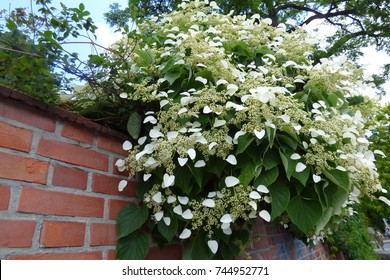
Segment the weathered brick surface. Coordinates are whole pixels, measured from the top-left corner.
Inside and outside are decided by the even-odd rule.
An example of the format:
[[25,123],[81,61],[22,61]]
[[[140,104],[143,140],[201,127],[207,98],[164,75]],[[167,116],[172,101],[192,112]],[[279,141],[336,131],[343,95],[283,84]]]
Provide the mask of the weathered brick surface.
[[115,245],[117,242],[116,234],[117,232],[116,228],[116,224],[94,223],[93,222],[90,226],[90,245],[92,246],[105,245]]
[[113,138],[105,135],[101,135],[100,137],[99,135],[97,142],[97,146],[102,149],[104,149],[108,151],[123,155],[125,156],[128,155],[128,152],[123,150],[122,147],[124,140],[119,139],[117,138]]
[[93,144],[94,138],[94,133],[91,129],[87,129],[81,125],[76,124],[72,123],[66,122],[63,127],[62,130],[61,135],[68,138],[85,143],[92,144]]
[[51,221],[44,221],[43,227],[41,231],[40,241],[42,247],[62,247],[81,246],[84,244],[86,225],[83,223],[73,222]]
[[107,155],[75,145],[63,142],[53,139],[41,138],[38,148],[38,154],[44,156],[64,162],[72,164],[104,171],[108,171],[108,165],[109,163]]
[[16,127],[6,123],[0,122],[0,147],[3,147],[15,150],[27,152],[30,151],[33,133],[32,131],[22,128]]
[[0,116],[9,119],[14,120],[46,131],[53,132],[55,131],[55,126],[56,126],[54,117],[38,109],[27,106],[21,106],[20,102],[13,100],[0,97]]
[[73,188],[84,190],[87,188],[88,174],[86,171],[60,166],[54,166],[52,185],[57,186]]
[[27,247],[32,247],[32,239],[34,234],[35,228],[35,221],[23,220],[10,220],[0,219],[0,247],[8,247],[12,248]]
[[94,174],[93,176],[93,180],[92,189],[94,192],[115,195],[125,195],[131,197],[135,197],[136,195],[136,183],[134,182],[128,182],[128,183],[124,190],[121,193],[118,189],[118,183],[123,179],[110,176],[109,176],[101,174]]
[[22,191],[19,204],[18,211],[22,212],[44,214],[49,214],[67,216],[90,217],[103,217],[104,207],[104,199],[102,198],[59,192],[55,191],[51,191],[33,188],[25,187]]
[[4,211],[8,210],[9,206],[10,198],[10,188],[6,186],[0,186],[0,211]]
[[36,254],[24,255],[20,255],[10,256],[6,258],[9,260],[101,260],[102,258],[102,252],[100,251],[87,252],[79,251],[81,252],[59,253],[54,253]]
[[117,217],[121,209],[126,206],[129,205],[129,201],[113,199],[110,199],[108,203],[109,213],[109,219],[115,220]]
[[42,184],[46,184],[47,177],[49,164],[50,163],[26,157],[12,154],[4,153],[0,152],[0,178],[12,179],[15,180],[35,183]]

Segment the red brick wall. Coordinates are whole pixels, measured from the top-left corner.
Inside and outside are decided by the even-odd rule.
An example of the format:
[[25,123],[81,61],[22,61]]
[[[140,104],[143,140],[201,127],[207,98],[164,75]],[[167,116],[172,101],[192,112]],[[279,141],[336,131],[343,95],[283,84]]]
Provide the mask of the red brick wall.
[[[115,168],[116,160],[125,156],[122,146],[125,136],[83,118],[60,109],[48,106],[25,95],[0,86],[0,259],[115,259],[116,230],[115,219],[121,208],[129,203],[135,202],[135,182],[130,183],[122,194],[117,191],[117,183],[124,178]],[[248,251],[253,259],[283,259],[328,258],[324,247],[312,252],[302,244],[292,238],[288,233],[272,225],[259,221],[254,230],[254,244]],[[181,259],[182,251],[179,245],[173,245],[161,250],[156,247],[151,249],[147,259]]]

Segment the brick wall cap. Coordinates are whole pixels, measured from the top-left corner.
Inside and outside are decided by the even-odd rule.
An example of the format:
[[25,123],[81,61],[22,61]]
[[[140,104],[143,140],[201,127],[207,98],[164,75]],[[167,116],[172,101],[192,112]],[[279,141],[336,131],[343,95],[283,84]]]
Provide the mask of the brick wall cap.
[[70,112],[60,108],[49,105],[26,94],[12,89],[4,85],[0,84],[0,96],[22,102],[29,106],[36,108],[49,113],[58,117],[84,126],[88,128],[93,129],[103,134],[105,134],[124,140],[129,139],[129,137],[122,133],[113,129],[106,127],[95,122],[78,114]]

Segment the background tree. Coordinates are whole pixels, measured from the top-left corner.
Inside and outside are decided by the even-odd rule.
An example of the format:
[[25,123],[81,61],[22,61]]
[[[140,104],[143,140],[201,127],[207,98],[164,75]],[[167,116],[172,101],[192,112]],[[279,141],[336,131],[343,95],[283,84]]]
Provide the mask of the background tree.
[[[335,27],[337,31],[334,35],[328,38],[329,46],[326,53],[318,53],[318,58],[341,54],[345,54],[354,60],[361,55],[361,48],[371,45],[375,45],[379,49],[390,54],[390,2],[378,0],[324,0],[318,1],[250,0],[246,1],[238,0],[216,0],[221,12],[226,14],[233,10],[235,14],[244,14],[250,16],[257,13],[263,18],[271,18],[273,27],[288,20],[295,20],[298,26],[309,25],[321,20],[330,26]],[[142,19],[146,17],[158,16],[176,9],[182,0],[129,0],[129,6],[121,10],[118,4],[110,5],[111,10],[104,15],[109,25],[122,27],[131,20]],[[384,90],[380,86],[388,76],[388,69],[382,76],[374,76],[374,82],[378,87],[378,93],[385,94]],[[390,66],[384,66],[387,70]]]

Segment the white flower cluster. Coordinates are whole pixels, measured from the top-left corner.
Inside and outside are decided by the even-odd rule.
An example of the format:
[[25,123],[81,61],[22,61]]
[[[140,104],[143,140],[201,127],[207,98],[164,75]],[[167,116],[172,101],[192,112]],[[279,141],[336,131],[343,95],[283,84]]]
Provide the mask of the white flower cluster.
[[[292,161],[294,167],[291,173],[302,174],[309,171],[311,184],[320,184],[326,181],[323,172],[330,169],[348,172],[350,181],[350,200],[356,200],[360,193],[381,190],[376,170],[374,153],[384,156],[380,151],[370,152],[364,129],[364,120],[360,113],[353,114],[347,110],[344,97],[355,92],[359,71],[351,66],[347,60],[335,61],[324,59],[314,67],[310,59],[315,45],[302,30],[289,33],[283,23],[274,29],[269,19],[261,19],[256,15],[251,18],[218,14],[215,2],[209,2],[208,8],[203,1],[183,1],[180,11],[164,16],[162,21],[153,21],[139,27],[139,33],[146,32],[152,39],[140,45],[140,52],[135,52],[129,62],[135,78],[143,76],[142,85],[136,87],[134,81],[126,81],[130,88],[128,93],[120,93],[119,97],[151,103],[157,102],[158,107],[145,113],[143,125],[148,128],[135,147],[127,140],[122,147],[129,152],[129,158],[115,162],[120,170],[129,169],[132,177],[137,172],[144,172],[143,181],[153,181],[154,186],[144,196],[144,202],[152,209],[155,221],[170,227],[173,213],[187,225],[178,235],[181,240],[189,238],[193,229],[203,228],[209,235],[208,246],[214,254],[218,249],[218,242],[214,239],[212,226],[221,230],[228,235],[232,233],[232,224],[239,218],[246,220],[259,216],[267,221],[271,220],[268,203],[272,203],[269,193],[269,186],[247,182],[233,170],[244,170],[242,152],[253,143],[268,143],[268,148],[279,144],[280,139],[294,139],[293,143],[288,142],[279,150],[288,155],[287,162]],[[194,195],[177,187],[178,176],[176,171],[183,168],[196,174],[208,171],[213,167],[216,157],[226,162],[226,172],[220,171],[222,184],[206,187],[211,191],[201,191]],[[139,63],[142,57],[146,53],[154,63]],[[127,185],[125,180],[119,183],[120,192]],[[155,172],[161,168],[166,171],[162,175]],[[274,136],[278,134],[284,134],[279,138]],[[262,171],[255,168],[254,173]]]

